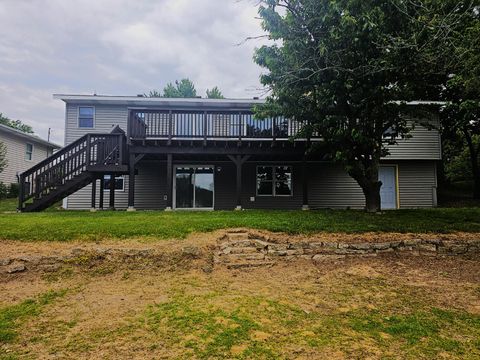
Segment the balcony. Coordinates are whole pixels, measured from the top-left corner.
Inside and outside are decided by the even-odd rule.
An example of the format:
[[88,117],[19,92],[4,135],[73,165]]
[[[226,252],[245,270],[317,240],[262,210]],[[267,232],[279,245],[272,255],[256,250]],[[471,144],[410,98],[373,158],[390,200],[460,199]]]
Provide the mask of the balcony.
[[143,110],[130,110],[127,136],[132,141],[159,140],[186,140],[253,141],[287,141],[298,134],[302,127],[302,123],[282,117],[278,117],[263,119],[256,119],[251,111],[202,111],[180,110]]

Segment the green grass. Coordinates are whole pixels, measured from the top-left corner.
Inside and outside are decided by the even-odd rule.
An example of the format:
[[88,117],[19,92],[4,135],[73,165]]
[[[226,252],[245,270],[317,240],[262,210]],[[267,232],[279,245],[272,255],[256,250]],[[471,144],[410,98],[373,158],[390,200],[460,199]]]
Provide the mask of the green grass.
[[18,331],[17,329],[23,321],[31,317],[38,316],[44,306],[49,304],[59,297],[63,296],[67,292],[65,291],[54,292],[56,291],[51,291],[41,295],[36,299],[28,299],[18,304],[1,308],[0,309],[0,345],[10,343],[14,341],[18,335]]
[[5,212],[16,211],[18,203],[18,200],[15,198],[11,198],[13,199],[1,199],[0,202],[0,212]]
[[374,232],[412,232],[423,233],[428,232],[445,233],[458,231],[473,232],[480,232],[480,208],[439,209],[385,211],[381,214],[368,214],[362,211],[350,210],[286,211],[249,210],[245,211],[185,212],[166,212],[158,211],[129,213],[120,211],[114,212],[107,211],[94,213],[74,211],[56,211],[40,213],[8,214],[0,214],[0,239],[61,241],[78,240],[100,240],[106,238],[121,239],[135,237],[146,237],[158,239],[175,238],[183,238],[193,232],[206,232],[222,228],[245,227],[275,231],[281,231],[293,234],[306,234],[318,232],[344,232],[351,233]]

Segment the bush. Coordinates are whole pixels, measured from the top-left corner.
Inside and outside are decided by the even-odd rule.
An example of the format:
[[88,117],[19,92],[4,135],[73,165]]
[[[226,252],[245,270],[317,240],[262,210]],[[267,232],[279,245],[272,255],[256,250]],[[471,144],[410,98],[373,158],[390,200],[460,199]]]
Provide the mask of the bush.
[[17,198],[19,194],[19,184],[17,183],[11,183],[9,188],[8,191],[8,197],[13,198]]
[[8,196],[8,189],[7,185],[6,185],[2,182],[0,182],[0,199],[6,199]]

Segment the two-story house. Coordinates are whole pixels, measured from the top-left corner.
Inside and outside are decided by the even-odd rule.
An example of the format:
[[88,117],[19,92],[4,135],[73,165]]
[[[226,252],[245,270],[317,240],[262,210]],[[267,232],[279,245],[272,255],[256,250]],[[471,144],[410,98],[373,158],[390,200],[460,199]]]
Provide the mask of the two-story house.
[[52,155],[54,150],[61,147],[32,134],[28,134],[0,123],[0,142],[4,144],[6,148],[7,167],[0,173],[0,182],[8,185],[14,183],[18,183],[17,175],[25,171],[34,165]]
[[[20,201],[21,209],[28,211],[39,210],[64,197],[64,207],[68,209],[112,208],[123,209],[249,209],[260,208],[277,209],[364,208],[364,196],[359,186],[340,166],[318,156],[311,158],[305,156],[305,151],[311,142],[321,140],[314,138],[308,139],[292,138],[300,129],[301,124],[282,117],[261,120],[253,118],[252,107],[264,100],[147,98],[140,96],[54,95],[66,103],[65,134],[66,146],[47,161],[23,174],[24,190]],[[380,170],[382,209],[429,207],[436,206],[436,164],[441,158],[440,137],[438,131],[416,126],[410,138],[402,140],[390,148],[390,155],[383,160]]]

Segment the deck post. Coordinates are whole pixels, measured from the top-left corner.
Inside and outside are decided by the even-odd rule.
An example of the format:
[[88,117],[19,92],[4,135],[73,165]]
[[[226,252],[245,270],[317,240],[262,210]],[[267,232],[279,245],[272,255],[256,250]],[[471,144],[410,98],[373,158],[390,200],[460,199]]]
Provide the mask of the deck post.
[[308,173],[307,164],[305,160],[305,158],[302,162],[302,196],[303,194],[302,210],[309,210],[308,195]]
[[95,177],[92,182],[91,187],[91,207],[90,211],[93,212],[97,211],[96,210],[96,189],[97,177]]
[[99,195],[99,209],[102,210],[103,210],[104,206],[104,186],[105,182],[104,181],[104,174],[101,174],[100,180]]
[[130,153],[129,158],[129,181],[128,200],[128,204],[127,211],[135,211],[134,197],[135,187],[135,155],[134,153]]
[[167,188],[166,201],[167,199],[165,211],[171,211],[173,202],[172,200],[173,192],[173,185],[172,187],[173,181],[173,156],[170,152],[168,155],[167,153],[167,169],[166,174],[167,178],[166,180]]
[[238,155],[235,156],[231,155],[227,155],[230,160],[236,165],[236,205],[235,210],[242,210],[241,194],[242,192],[242,166],[250,157],[250,155],[244,155],[246,156]]
[[109,210],[115,210],[115,174],[113,173],[111,174],[110,174],[109,195]]

